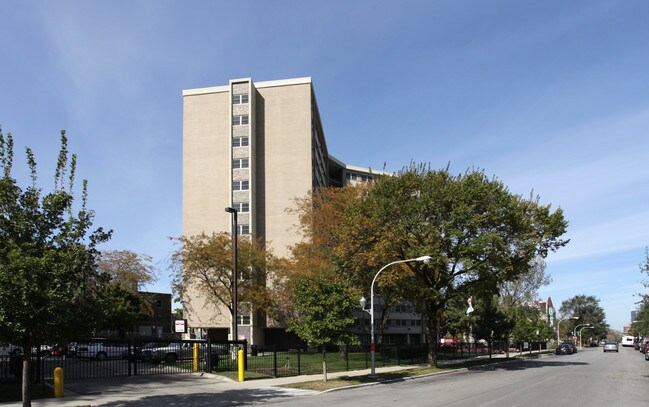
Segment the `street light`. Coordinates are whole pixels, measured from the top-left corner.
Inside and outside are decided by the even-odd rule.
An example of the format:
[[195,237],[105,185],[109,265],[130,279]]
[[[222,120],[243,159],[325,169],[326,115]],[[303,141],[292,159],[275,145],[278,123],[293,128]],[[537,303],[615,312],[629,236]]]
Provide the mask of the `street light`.
[[[578,328],[581,327],[594,327],[592,324],[588,323],[586,324],[582,324],[576,325],[574,329],[573,330],[573,338],[576,338]],[[580,337],[580,346],[581,344],[581,336]],[[581,334],[581,330],[580,333]]]
[[232,223],[233,257],[233,290],[232,313],[233,317],[232,324],[232,340],[235,341],[238,339],[237,324],[237,278],[238,280],[237,269],[238,258],[237,254],[238,250],[237,237],[237,209],[230,207],[226,207],[225,211],[232,214]]
[[580,318],[576,316],[571,316],[573,317],[564,318],[559,320],[557,324],[557,344],[561,343],[560,342],[560,323],[565,320],[572,319],[576,320]]
[[[376,378],[375,367],[375,359],[374,318],[374,284],[378,276],[388,267],[395,264],[409,262],[418,261],[426,263],[430,262],[431,256],[422,256],[417,258],[395,261],[390,263],[381,268],[374,277],[371,284],[370,301],[370,308],[369,312],[371,320],[370,322],[371,326],[370,351],[371,353],[371,373],[369,377]],[[361,307],[366,313],[365,306],[367,301],[363,296],[360,300]]]
[[584,329],[593,329],[594,327],[595,326],[591,324],[590,326],[585,326],[579,331],[579,335],[580,347],[583,347],[582,337],[582,333]]

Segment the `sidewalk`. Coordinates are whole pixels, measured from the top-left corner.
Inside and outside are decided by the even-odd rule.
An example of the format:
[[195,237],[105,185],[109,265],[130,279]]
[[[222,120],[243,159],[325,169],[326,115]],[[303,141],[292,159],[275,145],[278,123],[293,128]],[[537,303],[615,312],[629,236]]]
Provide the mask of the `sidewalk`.
[[[116,406],[143,407],[172,405],[213,406],[225,406],[304,395],[320,393],[315,391],[284,388],[278,387],[294,383],[322,380],[322,374],[296,376],[267,379],[250,380],[239,382],[217,375],[205,373],[177,374],[172,375],[138,376],[108,379],[70,381],[65,383],[65,397],[36,400],[31,401],[34,407]],[[357,376],[370,375],[370,369],[328,373],[328,379]],[[406,366],[376,367],[376,373],[383,373],[422,366]],[[0,403],[0,407],[18,405],[22,403]],[[493,355],[495,359],[505,355]],[[453,364],[447,362],[440,365]],[[465,359],[456,362],[471,360]]]

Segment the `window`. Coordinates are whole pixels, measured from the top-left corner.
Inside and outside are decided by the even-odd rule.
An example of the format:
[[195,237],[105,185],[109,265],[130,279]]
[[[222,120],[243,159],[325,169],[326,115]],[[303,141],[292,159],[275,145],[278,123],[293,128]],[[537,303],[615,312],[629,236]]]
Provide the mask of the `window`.
[[237,310],[237,324],[240,325],[251,325],[251,310],[250,303],[240,303],[240,307]]
[[232,188],[234,191],[241,190],[249,190],[249,182],[248,180],[245,180],[241,181],[233,181]]
[[247,137],[234,137],[232,143],[233,147],[244,147],[249,146],[249,138]]
[[233,159],[233,161],[232,168],[234,169],[249,168],[249,159],[247,158],[243,158],[239,159]]
[[232,124],[235,125],[245,125],[249,124],[249,116],[247,115],[234,115],[232,118]]
[[250,225],[243,225],[239,224],[241,225],[237,225],[237,234],[240,235],[250,234]]
[[234,202],[232,206],[240,213],[246,213],[250,211],[249,203],[247,202]]
[[232,98],[232,104],[236,105],[237,104],[244,104],[249,103],[249,95],[247,94],[241,94],[237,95],[233,95]]

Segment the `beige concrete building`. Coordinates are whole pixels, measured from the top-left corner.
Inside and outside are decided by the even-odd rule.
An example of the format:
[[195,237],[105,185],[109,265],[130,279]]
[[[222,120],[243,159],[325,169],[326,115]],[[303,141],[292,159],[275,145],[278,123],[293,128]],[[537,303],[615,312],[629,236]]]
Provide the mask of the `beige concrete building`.
[[[250,78],[231,80],[228,85],[183,91],[183,236],[231,230],[231,216],[224,209],[231,206],[238,211],[238,234],[251,234],[269,241],[274,254],[278,256],[288,256],[288,247],[298,242],[300,238],[295,227],[298,223],[297,215],[286,210],[293,206],[293,198],[303,197],[313,189],[328,185],[342,186],[348,183],[368,181],[381,172],[347,165],[332,157],[328,151],[311,78],[302,78],[254,83]],[[224,339],[230,335],[231,315],[205,306],[204,302],[199,296],[190,294],[191,309],[185,309],[189,327],[197,336]],[[263,316],[244,306],[240,308],[238,329],[239,339],[245,339],[254,344],[274,342],[278,337],[278,330],[267,326]]]

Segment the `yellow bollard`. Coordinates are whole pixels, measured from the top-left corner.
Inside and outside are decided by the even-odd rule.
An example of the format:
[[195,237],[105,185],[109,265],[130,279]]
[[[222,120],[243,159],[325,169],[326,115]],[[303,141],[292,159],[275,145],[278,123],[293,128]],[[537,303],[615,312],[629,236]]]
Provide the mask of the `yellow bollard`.
[[57,366],[54,370],[54,394],[55,398],[64,397],[64,373],[62,368]]
[[244,351],[240,349],[238,352],[238,380],[241,382],[245,381],[244,380]]
[[198,343],[194,343],[193,354],[193,371],[196,372],[199,370],[199,345]]

